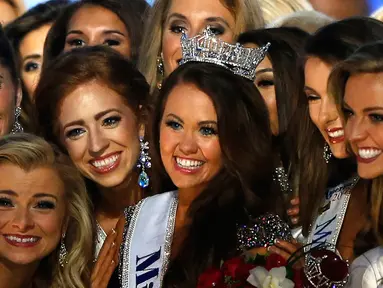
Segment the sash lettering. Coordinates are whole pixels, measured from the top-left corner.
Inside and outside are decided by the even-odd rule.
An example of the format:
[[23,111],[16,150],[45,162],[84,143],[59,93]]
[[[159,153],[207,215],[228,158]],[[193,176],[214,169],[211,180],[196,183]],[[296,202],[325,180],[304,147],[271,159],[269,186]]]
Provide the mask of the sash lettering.
[[[337,215],[334,216],[334,217],[325,222],[321,224],[316,225],[316,231],[315,229],[314,234],[313,244],[314,243],[318,242],[324,238],[326,238],[334,231],[324,231],[327,227],[331,225],[331,224],[337,217]],[[319,228],[321,229],[317,230]],[[316,238],[317,237],[319,238]]]
[[[146,256],[140,257],[136,256],[136,287],[145,288],[150,288],[154,285],[152,281],[149,281],[159,276],[159,265],[155,265],[158,260],[160,260],[161,254],[161,248],[160,246],[159,250],[150,254],[144,255]],[[145,286],[140,286],[140,285],[144,285]]]

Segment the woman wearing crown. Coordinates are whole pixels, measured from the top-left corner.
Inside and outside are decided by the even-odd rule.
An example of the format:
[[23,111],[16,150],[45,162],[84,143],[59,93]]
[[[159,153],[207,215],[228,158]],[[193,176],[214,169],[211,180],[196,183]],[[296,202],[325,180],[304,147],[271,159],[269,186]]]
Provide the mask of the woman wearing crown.
[[[275,215],[269,213],[274,211],[272,171],[273,167],[269,158],[271,151],[271,134],[267,109],[261,96],[253,84],[255,68],[265,55],[268,47],[254,48],[244,48],[239,45],[231,45],[216,38],[209,29],[193,38],[182,37],[182,64],[165,81],[155,103],[151,127],[154,146],[152,158],[159,171],[177,187],[176,191],[163,193],[143,200],[138,204],[125,231],[121,252],[120,274],[122,287],[196,287],[199,275],[212,266],[219,266],[221,262],[252,248],[270,245],[278,236],[290,241],[291,237],[288,226]],[[258,228],[261,232],[249,235],[250,228]],[[265,222],[260,221],[260,215],[264,215]],[[219,53],[221,47],[227,53]]]

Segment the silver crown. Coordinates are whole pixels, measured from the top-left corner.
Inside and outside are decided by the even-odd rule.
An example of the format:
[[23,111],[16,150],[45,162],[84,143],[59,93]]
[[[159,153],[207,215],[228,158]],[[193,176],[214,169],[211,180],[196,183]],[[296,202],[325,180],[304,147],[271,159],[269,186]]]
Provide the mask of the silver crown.
[[252,81],[254,81],[256,75],[255,70],[259,63],[264,59],[271,44],[269,42],[264,46],[257,48],[244,48],[241,44],[237,43],[233,45],[223,41],[214,34],[209,26],[201,33],[189,39],[185,33],[183,33],[181,38],[182,58],[179,64],[182,65],[190,61],[198,62],[213,63],[224,67],[232,71],[233,73],[246,78]]

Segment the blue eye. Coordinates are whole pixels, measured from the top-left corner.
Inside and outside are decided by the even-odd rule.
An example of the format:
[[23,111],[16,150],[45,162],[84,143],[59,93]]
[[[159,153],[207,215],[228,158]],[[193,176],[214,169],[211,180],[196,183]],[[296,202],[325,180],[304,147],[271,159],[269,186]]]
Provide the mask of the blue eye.
[[54,203],[50,201],[39,201],[35,207],[35,208],[42,209],[52,210],[53,209],[56,207]]
[[66,137],[73,140],[79,138],[84,132],[85,134],[85,130],[81,128],[76,128],[71,130],[66,133]]
[[3,197],[1,198],[0,199],[0,207],[13,207],[13,204],[11,200],[7,198]]
[[215,134],[217,134],[216,130],[212,127],[201,127],[200,130],[201,134],[205,136],[217,135]]
[[372,121],[375,122],[382,122],[383,120],[383,115],[379,114],[370,114],[369,116]]
[[180,130],[182,127],[183,126],[179,123],[175,121],[168,121],[166,122],[166,126],[167,126],[173,129],[174,130]]
[[104,126],[113,127],[117,126],[117,124],[121,121],[121,117],[117,116],[113,116],[115,117],[111,117],[104,119],[102,125]]

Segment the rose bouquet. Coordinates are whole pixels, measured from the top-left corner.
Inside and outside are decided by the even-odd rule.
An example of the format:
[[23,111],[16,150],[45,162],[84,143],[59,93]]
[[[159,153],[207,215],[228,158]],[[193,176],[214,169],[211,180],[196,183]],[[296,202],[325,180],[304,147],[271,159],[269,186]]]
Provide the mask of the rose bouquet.
[[260,255],[258,254],[254,257],[237,257],[223,262],[220,268],[210,268],[200,275],[197,288],[206,288],[210,287],[227,288],[249,288],[253,287],[262,288],[291,288],[295,287],[299,288],[303,287],[301,279],[301,270],[295,270],[288,265],[284,258],[276,254],[272,254]]

